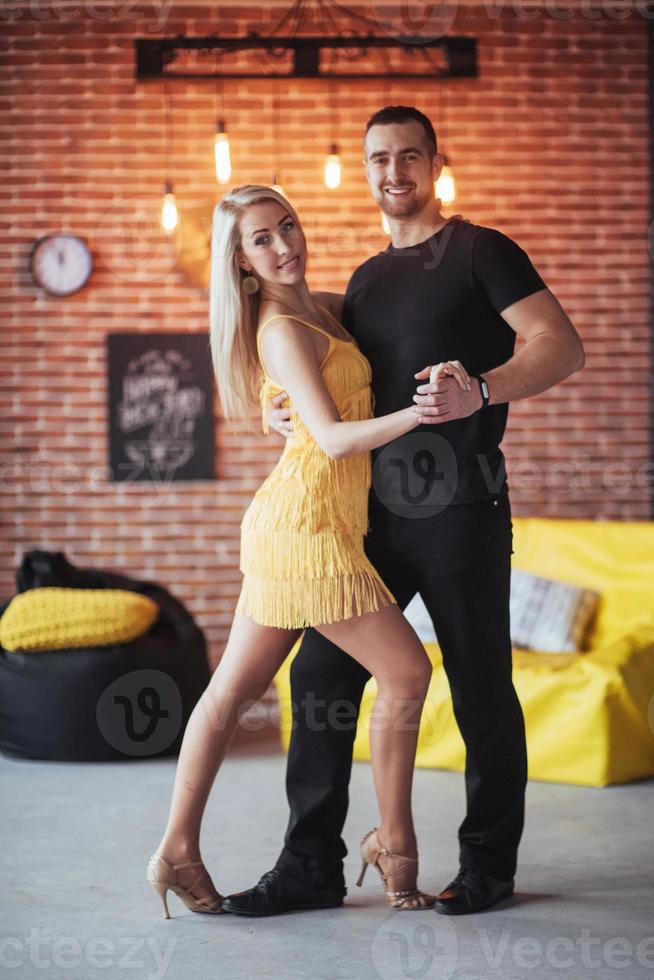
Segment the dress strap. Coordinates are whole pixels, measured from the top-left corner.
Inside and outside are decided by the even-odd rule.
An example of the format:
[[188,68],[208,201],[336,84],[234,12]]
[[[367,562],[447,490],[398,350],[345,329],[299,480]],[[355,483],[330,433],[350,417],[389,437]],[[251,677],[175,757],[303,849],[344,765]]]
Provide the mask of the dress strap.
[[260,336],[264,328],[273,320],[280,317],[284,317],[295,320],[304,324],[307,326],[320,332],[332,340],[337,340],[340,338],[336,338],[326,330],[297,316],[285,313],[274,314],[264,321],[264,322],[259,328],[256,336],[258,347]]
[[341,330],[345,333],[350,340],[354,340],[353,336],[347,330],[340,322],[337,318],[333,316],[329,309],[322,304],[316,302],[317,306],[324,311],[339,328]]
[[266,370],[260,348],[260,337],[262,332],[267,325],[275,319],[284,316],[298,321],[313,329],[318,331],[328,337],[330,342],[327,352],[320,365],[323,365],[332,352],[334,343],[339,340],[327,331],[303,319],[296,316],[283,313],[285,314],[274,314],[266,320],[259,328],[256,335],[256,341],[259,360],[266,378],[268,378],[279,387],[279,383],[274,381],[268,374]]

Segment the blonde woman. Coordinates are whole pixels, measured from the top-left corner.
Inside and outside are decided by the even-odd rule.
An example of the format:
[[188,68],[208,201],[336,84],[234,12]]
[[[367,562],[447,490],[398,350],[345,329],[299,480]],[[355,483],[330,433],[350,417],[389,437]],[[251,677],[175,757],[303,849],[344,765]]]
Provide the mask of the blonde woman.
[[[417,888],[418,855],[411,810],[411,787],[420,717],[432,670],[424,648],[364,552],[370,472],[370,451],[407,433],[422,422],[416,405],[373,419],[370,364],[337,319],[340,296],[310,292],[305,279],[308,249],[298,216],[287,200],[270,188],[248,184],[227,193],[213,211],[210,305],[211,351],[224,417],[249,416],[258,402],[265,413],[270,395],[287,391],[295,429],[278,462],[247,508],[241,524],[241,570],[245,576],[224,655],[190,718],[180,751],[170,812],[163,838],[148,865],[148,879],[160,893],[168,918],[167,891],[172,890],[194,912],[221,913],[223,901],[200,857],[201,821],[211,787],[237,725],[239,709],[262,696],[304,628],[312,626],[357,661],[375,678],[377,690],[370,735],[375,786],[381,821],[363,840],[361,882],[368,863],[377,866],[390,906],[406,911],[431,907],[435,899]],[[459,365],[448,362],[437,369],[454,376],[462,388],[469,387],[469,377]]]

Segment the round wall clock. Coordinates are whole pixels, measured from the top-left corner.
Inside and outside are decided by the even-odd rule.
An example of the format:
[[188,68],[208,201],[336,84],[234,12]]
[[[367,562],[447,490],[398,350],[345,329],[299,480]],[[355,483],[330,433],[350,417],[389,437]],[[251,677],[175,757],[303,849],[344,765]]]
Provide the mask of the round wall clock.
[[43,236],[35,243],[30,256],[30,270],[34,281],[50,295],[60,297],[70,295],[80,290],[88,280],[93,268],[92,255],[86,242],[77,236],[61,233]]

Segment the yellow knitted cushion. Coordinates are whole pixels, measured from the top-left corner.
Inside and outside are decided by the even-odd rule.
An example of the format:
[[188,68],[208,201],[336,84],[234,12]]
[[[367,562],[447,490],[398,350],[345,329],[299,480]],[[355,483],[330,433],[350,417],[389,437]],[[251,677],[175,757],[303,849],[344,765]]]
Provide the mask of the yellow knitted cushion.
[[157,619],[160,607],[152,599],[134,592],[118,589],[79,589],[60,587],[44,587],[29,589],[16,595],[10,602],[0,619],[0,643],[7,650],[42,651],[57,649],[107,645],[128,642],[145,633]]

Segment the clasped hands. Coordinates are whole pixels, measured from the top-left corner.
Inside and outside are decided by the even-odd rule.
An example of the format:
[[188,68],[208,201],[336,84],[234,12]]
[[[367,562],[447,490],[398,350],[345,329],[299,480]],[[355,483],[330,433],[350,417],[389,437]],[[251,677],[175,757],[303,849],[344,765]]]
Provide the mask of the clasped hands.
[[426,367],[415,374],[416,379],[429,381],[425,384],[419,385],[413,398],[415,405],[411,408],[420,418],[421,424],[434,424],[467,417],[480,409],[483,403],[479,383],[470,377],[460,361],[453,360]]
[[[413,398],[414,404],[410,409],[419,416],[419,424],[434,424],[466,417],[480,409],[483,402],[478,383],[470,377],[460,361],[454,360],[427,366],[413,376],[419,380],[427,380],[426,384],[419,385]],[[281,408],[281,404],[288,396],[285,391],[271,398],[273,407],[268,409],[267,416],[270,428],[285,436],[291,435],[293,431],[289,408]]]

